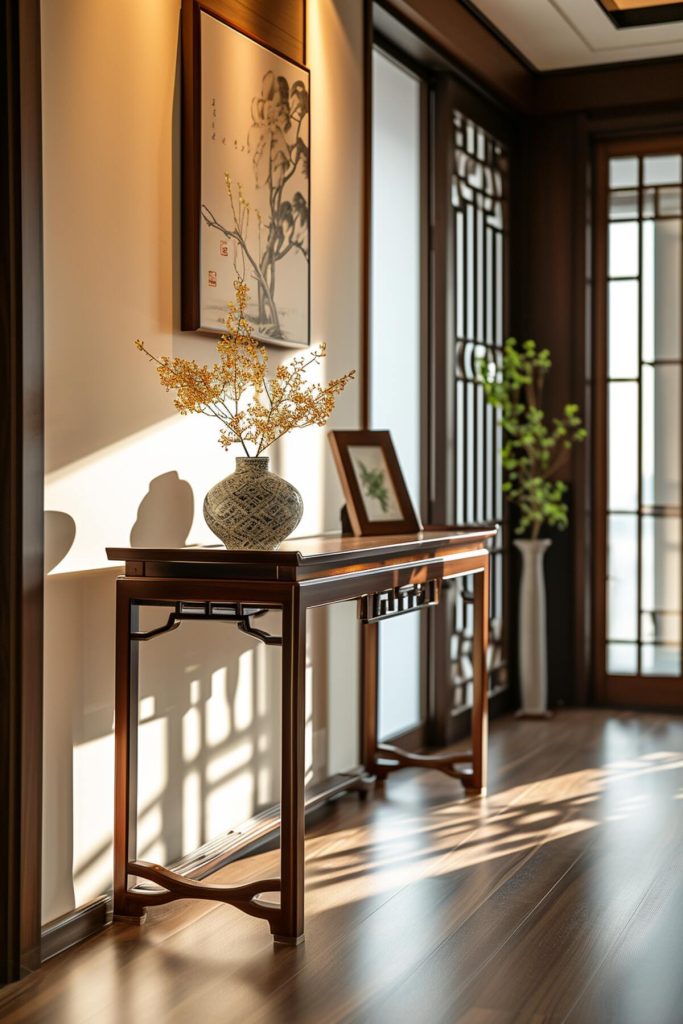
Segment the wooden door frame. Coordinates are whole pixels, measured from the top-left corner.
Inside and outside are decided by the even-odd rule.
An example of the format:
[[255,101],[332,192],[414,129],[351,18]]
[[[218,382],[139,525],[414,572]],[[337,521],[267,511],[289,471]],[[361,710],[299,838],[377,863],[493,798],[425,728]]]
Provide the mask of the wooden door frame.
[[0,628],[0,983],[15,980],[40,965],[42,776],[43,507],[43,288],[40,27],[40,0],[2,0],[2,48],[6,69],[2,79],[3,137],[0,178],[3,223],[0,232],[0,343],[6,392],[1,406],[2,514],[0,518],[3,606]]
[[[608,403],[607,398],[607,234],[608,160],[614,156],[635,154],[641,156],[669,151],[673,148],[683,151],[683,134],[677,130],[661,130],[656,133],[626,133],[625,137],[595,140],[593,159],[594,199],[593,221],[595,228],[593,242],[594,285],[593,292],[593,432],[593,488],[595,514],[593,518],[593,597],[594,619],[593,672],[596,701],[601,704],[632,708],[681,710],[681,683],[679,677],[648,675],[646,687],[639,675],[607,675],[605,653],[607,633],[607,530]],[[639,430],[639,446],[642,441],[642,424]]]

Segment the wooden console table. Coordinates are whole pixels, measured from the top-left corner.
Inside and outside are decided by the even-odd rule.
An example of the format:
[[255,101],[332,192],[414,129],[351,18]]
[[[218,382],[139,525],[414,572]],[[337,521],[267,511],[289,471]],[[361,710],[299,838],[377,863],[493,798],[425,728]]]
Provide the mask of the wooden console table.
[[[365,538],[326,536],[284,542],[278,551],[229,551],[223,548],[148,549],[110,548],[108,558],[125,562],[125,574],[117,579],[116,644],[114,899],[114,916],[142,920],[146,907],[184,898],[219,900],[267,921],[276,942],[297,944],[304,936],[304,818],[306,809],[345,789],[362,788],[367,778],[357,773],[333,778],[327,786],[305,794],[304,775],[306,612],[312,608],[356,599],[365,636],[361,704],[362,758],[366,772],[382,774],[408,766],[434,767],[460,780],[471,794],[482,794],[486,786],[488,688],[486,662],[488,625],[489,563],[485,542],[495,535],[495,529],[430,530],[414,535]],[[218,850],[198,858],[186,858],[172,869],[136,860],[137,806],[138,652],[140,642],[148,641],[193,619],[232,623],[258,641],[282,647],[282,748],[280,815],[261,818],[248,837],[249,842],[279,827],[281,836],[281,876],[239,886],[213,885],[201,880],[235,855],[235,848]],[[438,603],[443,579],[474,574],[474,697],[471,753],[420,755],[377,743],[377,633],[379,621]],[[166,624],[141,633],[138,613],[144,605],[169,609]],[[281,636],[270,635],[256,624],[260,615],[273,609],[282,611]],[[154,889],[139,883],[129,888],[129,874],[155,884]],[[258,898],[267,893],[280,893],[279,904]]]

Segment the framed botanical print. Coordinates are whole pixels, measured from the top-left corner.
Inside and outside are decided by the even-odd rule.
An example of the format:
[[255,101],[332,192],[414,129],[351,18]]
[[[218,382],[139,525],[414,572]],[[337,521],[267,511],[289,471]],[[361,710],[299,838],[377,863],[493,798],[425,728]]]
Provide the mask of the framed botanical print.
[[310,345],[310,170],[309,73],[306,68],[236,29],[222,14],[224,3],[183,0],[182,329],[221,333],[236,277],[245,281],[249,289],[248,315],[255,338],[288,348]]
[[389,431],[333,431],[328,434],[346,499],[348,517],[355,536],[408,534],[420,531],[422,527],[409,495]]

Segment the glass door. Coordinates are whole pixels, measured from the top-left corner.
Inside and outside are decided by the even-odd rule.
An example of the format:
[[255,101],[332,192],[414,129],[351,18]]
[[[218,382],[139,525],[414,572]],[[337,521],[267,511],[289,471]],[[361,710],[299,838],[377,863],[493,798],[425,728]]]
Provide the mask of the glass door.
[[[417,512],[424,512],[423,417],[424,365],[427,323],[425,296],[427,270],[426,247],[428,181],[426,168],[427,86],[422,77],[391,53],[376,45],[372,55],[372,135],[371,306],[369,368],[369,428],[390,430],[410,495]],[[379,739],[422,743],[426,709],[423,647],[424,615],[409,615],[382,623],[379,630]]]
[[599,700],[634,707],[683,707],[682,646],[683,575],[681,560],[683,493],[683,454],[681,412],[683,397],[682,270],[682,232],[683,138],[607,143],[598,150],[596,168],[595,269],[595,413],[594,450],[596,510],[596,677]]

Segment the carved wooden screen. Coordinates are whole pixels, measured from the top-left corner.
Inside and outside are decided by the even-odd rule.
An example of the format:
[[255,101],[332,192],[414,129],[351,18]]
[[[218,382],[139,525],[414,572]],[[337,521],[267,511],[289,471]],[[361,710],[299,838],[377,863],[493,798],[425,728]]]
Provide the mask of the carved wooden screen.
[[[492,551],[490,647],[489,664],[491,690],[507,686],[504,621],[506,558],[506,543],[500,458],[501,432],[498,412],[486,404],[482,387],[477,379],[480,360],[500,364],[507,327],[508,261],[508,155],[505,146],[463,113],[453,112],[453,168],[451,189],[454,280],[452,284],[453,308],[455,388],[453,398],[455,421],[453,428],[454,481],[453,502],[456,523],[496,522],[500,527],[498,542]],[[458,581],[452,589],[450,654],[454,713],[472,704],[472,639],[473,629],[471,584]]]

